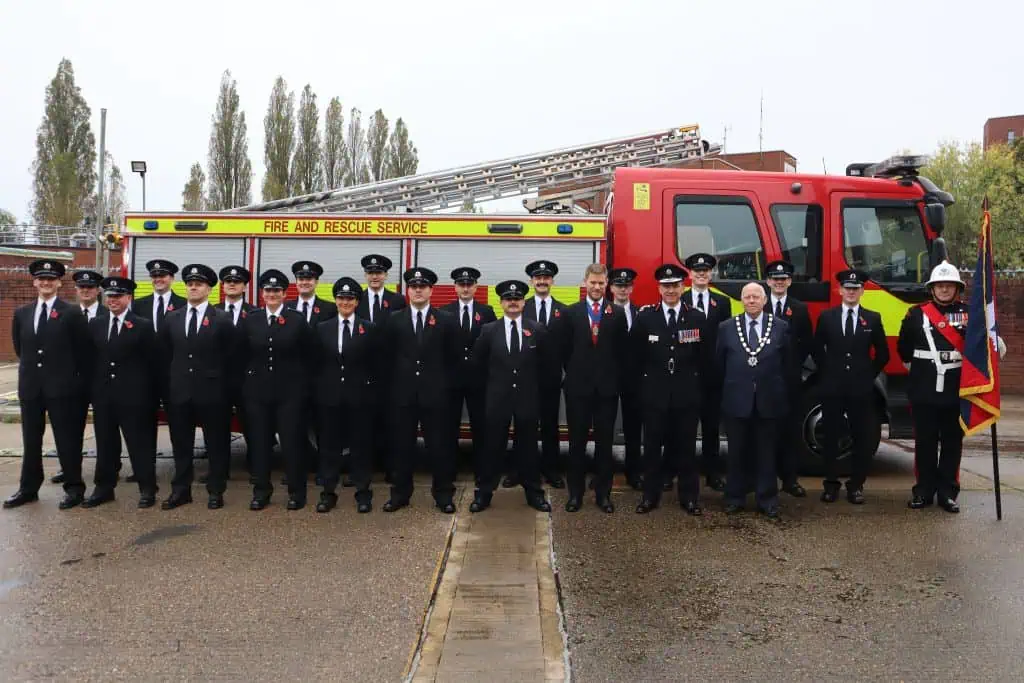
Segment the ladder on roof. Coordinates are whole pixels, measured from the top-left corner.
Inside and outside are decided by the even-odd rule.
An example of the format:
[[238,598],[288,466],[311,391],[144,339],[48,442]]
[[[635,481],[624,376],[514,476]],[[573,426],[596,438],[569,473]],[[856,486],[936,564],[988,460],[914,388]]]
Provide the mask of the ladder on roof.
[[249,205],[230,211],[343,212],[390,212],[397,211],[426,212],[458,206],[465,200],[489,200],[526,194],[548,188],[602,178],[610,179],[615,167],[654,167],[670,165],[718,153],[721,147],[702,140],[697,124],[643,134],[490,162]]

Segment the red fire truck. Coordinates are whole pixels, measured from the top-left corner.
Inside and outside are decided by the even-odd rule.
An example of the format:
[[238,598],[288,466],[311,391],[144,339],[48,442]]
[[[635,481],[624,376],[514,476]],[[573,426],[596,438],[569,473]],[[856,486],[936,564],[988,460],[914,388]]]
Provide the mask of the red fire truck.
[[[481,187],[499,197],[502,182],[536,190],[549,177],[578,180],[608,159],[585,159],[577,165],[566,163],[564,149],[531,166],[521,159],[494,163],[487,174],[476,167],[267,203],[221,213],[132,213],[126,218],[124,269],[140,283],[138,295],[147,294],[146,260],[159,257],[180,263],[200,261],[214,268],[238,263],[257,273],[309,257],[325,267],[319,294],[330,297],[331,283],[343,274],[361,278],[360,257],[371,252],[387,255],[394,263],[389,287],[398,287],[402,270],[418,264],[444,275],[459,265],[473,265],[482,272],[479,299],[497,305],[493,285],[506,278],[524,278],[523,265],[540,257],[558,263],[560,271],[553,294],[562,301],[577,300],[584,294],[580,286],[585,265],[597,261],[634,268],[639,274],[634,299],[640,305],[658,300],[652,273],[660,263],[681,263],[688,254],[703,250],[719,258],[712,287],[732,298],[734,312],[740,312],[739,291],[749,281],[763,279],[766,263],[783,257],[796,266],[791,295],[808,303],[814,320],[824,308],[840,303],[834,275],[847,267],[858,267],[872,275],[862,305],[879,312],[892,345],[908,307],[926,298],[925,282],[932,265],[946,256],[941,234],[951,196],[917,174],[922,158],[898,157],[879,164],[851,164],[845,176],[658,168],[671,155],[674,161],[713,152],[707,144],[677,131],[681,152],[663,144],[656,153],[633,158],[634,167],[618,167],[612,173],[605,215],[575,213],[572,201],[558,214],[480,214],[408,213],[409,209],[438,208]],[[893,348],[892,361],[876,382],[876,441],[887,423],[891,439],[911,436],[905,388],[906,372]],[[804,471],[820,470],[822,426],[815,371],[808,362],[801,405]],[[454,298],[453,286],[443,284],[435,289],[436,305]],[[557,158],[563,159],[561,172],[550,171]],[[257,291],[251,284],[248,299],[256,302]]]

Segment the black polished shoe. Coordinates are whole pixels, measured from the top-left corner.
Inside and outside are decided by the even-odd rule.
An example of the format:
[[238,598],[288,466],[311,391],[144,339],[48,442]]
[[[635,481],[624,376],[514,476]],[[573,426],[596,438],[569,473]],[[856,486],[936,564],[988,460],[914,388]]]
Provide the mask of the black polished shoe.
[[725,491],[726,484],[724,479],[717,475],[711,475],[706,478],[705,483],[707,487],[715,491],[720,492]]
[[481,496],[476,496],[470,505],[469,509],[471,513],[478,513],[483,511],[490,507],[491,501]]
[[928,498],[918,495],[914,495],[912,499],[907,504],[910,509],[922,509],[929,507],[933,504],[933,498]]
[[658,507],[658,503],[644,499],[643,498],[637,506],[636,505],[635,512],[638,514],[647,514],[649,513]]
[[609,514],[614,513],[615,508],[611,501],[609,497],[605,497],[596,501],[597,507],[604,512]]
[[65,473],[61,470],[56,473],[50,480],[51,483],[56,484],[61,484],[65,482]]
[[518,487],[521,483],[517,475],[513,474],[506,474],[502,480],[501,484],[502,488],[513,488]]
[[865,502],[865,497],[863,491],[860,489],[855,489],[847,492],[847,499],[849,503],[857,505],[863,505]]
[[106,491],[95,491],[82,502],[82,508],[93,508],[108,502],[113,502],[115,499],[114,491],[110,490]]
[[402,508],[409,506],[409,500],[401,501],[401,500],[389,499],[382,507],[383,512],[394,512]]
[[781,489],[784,492],[794,497],[803,498],[807,496],[807,492],[805,488],[797,482],[783,485]]
[[3,509],[11,509],[16,508],[28,503],[37,502],[39,498],[37,493],[28,493],[20,490],[3,501]]
[[538,497],[527,499],[527,505],[540,512],[549,513],[551,512],[551,505],[544,497],[538,496]]
[[142,493],[139,498],[137,506],[140,509],[146,509],[154,507],[156,502],[156,497],[154,493]]
[[553,488],[558,489],[562,489],[566,487],[565,482],[561,475],[556,474],[551,475],[545,475],[544,479],[547,484]]
[[304,508],[306,504],[306,500],[302,498],[290,497],[285,508],[290,511],[296,511]]
[[271,498],[268,496],[254,496],[250,503],[249,509],[253,511],[259,511],[265,509],[270,503]]
[[68,510],[78,506],[84,502],[85,498],[83,493],[67,493],[57,506],[61,510]]
[[161,510],[172,510],[181,506],[192,503],[193,501],[191,493],[171,493],[170,495],[161,505]]
[[938,505],[947,512],[953,514],[957,514],[960,512],[960,508],[957,502],[950,498],[939,496]]
[[838,499],[838,491],[829,489],[824,491],[823,491],[820,497],[821,502],[830,503],[835,503]]
[[362,514],[370,513],[372,510],[372,504],[369,502],[361,502],[357,504],[357,513]]
[[780,518],[779,508],[776,506],[771,506],[761,510],[762,514],[770,521],[778,521]]
[[137,483],[138,479],[135,473],[133,472],[133,473],[128,475],[125,480],[128,483]]
[[435,503],[436,507],[444,514],[454,514],[456,511],[456,507],[452,501],[447,501],[443,503],[439,502]]
[[224,499],[222,495],[216,494],[208,496],[208,509],[213,510],[220,509],[224,507]]
[[335,507],[338,499],[337,495],[333,493],[324,492],[320,494],[319,500],[316,506],[316,512],[321,513],[327,513]]
[[579,511],[581,507],[581,499],[578,497],[570,497],[565,505],[565,511],[573,513]]
[[635,491],[643,491],[643,478],[640,476],[627,476],[626,482],[629,487]]
[[354,487],[355,483],[350,474],[345,474],[342,478],[341,484],[343,488],[350,488]]
[[729,504],[725,506],[724,510],[727,515],[735,515],[744,512],[744,507],[741,505]]
[[698,502],[692,501],[688,501],[681,504],[681,508],[685,511],[692,516],[702,516],[703,512],[701,507]]

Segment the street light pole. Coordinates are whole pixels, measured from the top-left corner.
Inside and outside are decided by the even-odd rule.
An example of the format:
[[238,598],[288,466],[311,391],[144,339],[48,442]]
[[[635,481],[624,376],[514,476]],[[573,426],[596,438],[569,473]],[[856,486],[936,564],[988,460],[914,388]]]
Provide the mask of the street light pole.
[[146,211],[146,189],[145,178],[147,170],[147,165],[145,161],[132,161],[131,163],[132,171],[140,174],[142,181],[142,210]]
[[[105,219],[105,143],[106,109],[102,107],[101,111],[99,165],[98,197],[97,206],[96,226],[95,267],[97,271],[102,267],[103,240],[103,234]],[[105,271],[102,276],[106,277]]]

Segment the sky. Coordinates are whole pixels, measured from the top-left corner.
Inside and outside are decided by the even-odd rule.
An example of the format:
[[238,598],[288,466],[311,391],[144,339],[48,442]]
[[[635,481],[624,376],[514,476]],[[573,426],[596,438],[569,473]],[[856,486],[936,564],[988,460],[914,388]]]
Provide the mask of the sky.
[[101,108],[107,108],[106,145],[125,175],[131,209],[142,209],[141,180],[130,172],[130,160],[147,160],[147,210],[178,210],[191,163],[206,162],[211,120],[222,72],[230,68],[247,115],[254,201],[258,201],[263,172],[263,118],[274,79],[281,74],[297,95],[310,83],[323,113],[330,98],[339,95],[346,111],[356,105],[367,116],[378,107],[393,121],[402,116],[418,149],[423,172],[696,123],[706,138],[720,143],[726,133],[729,153],[783,148],[798,159],[798,171],[840,173],[853,161],[878,161],[904,148],[927,154],[943,140],[980,140],[986,118],[1024,113],[1020,35],[1024,4],[997,0],[911,2],[683,1],[520,0],[507,4],[454,1],[421,2],[193,1],[149,3],[112,0],[73,2],[0,0],[0,72],[4,96],[0,109],[0,205],[22,220],[29,216],[35,137],[43,112],[45,90],[63,56],[72,60],[78,85],[90,105],[98,146]]

